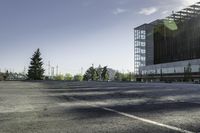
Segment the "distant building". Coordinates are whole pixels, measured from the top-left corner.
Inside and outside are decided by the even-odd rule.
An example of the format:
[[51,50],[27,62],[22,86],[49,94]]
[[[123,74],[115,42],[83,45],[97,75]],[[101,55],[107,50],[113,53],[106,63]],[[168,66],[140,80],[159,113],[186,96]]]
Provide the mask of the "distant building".
[[187,80],[195,80],[200,79],[200,2],[192,5],[165,18],[166,19],[157,20],[148,24],[144,24],[135,28],[134,31],[134,52],[135,56],[134,63],[134,69],[138,80],[176,80],[180,81]]

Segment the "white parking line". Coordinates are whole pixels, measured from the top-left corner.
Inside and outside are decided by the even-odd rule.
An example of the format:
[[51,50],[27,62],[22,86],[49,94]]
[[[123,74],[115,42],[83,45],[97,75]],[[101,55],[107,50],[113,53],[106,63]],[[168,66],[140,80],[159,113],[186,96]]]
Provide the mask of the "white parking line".
[[99,107],[99,108],[112,112],[125,116],[131,118],[142,121],[148,123],[159,126],[167,128],[173,130],[178,131],[184,133],[194,133],[194,132],[186,130],[176,127],[160,123],[150,120],[143,118],[133,115],[128,114],[123,112],[121,112],[108,108],[103,107]]
[[177,131],[184,133],[196,133],[191,131],[186,130],[176,127],[165,124],[160,123],[158,122],[143,118],[137,116],[122,112],[112,109],[104,107],[101,107],[97,105],[86,102],[87,101],[77,99],[73,97],[70,97],[72,100],[81,101],[85,103],[90,106],[102,109],[108,111],[116,113],[120,115],[128,117],[134,119],[148,123],[162,127],[167,128],[172,130]]

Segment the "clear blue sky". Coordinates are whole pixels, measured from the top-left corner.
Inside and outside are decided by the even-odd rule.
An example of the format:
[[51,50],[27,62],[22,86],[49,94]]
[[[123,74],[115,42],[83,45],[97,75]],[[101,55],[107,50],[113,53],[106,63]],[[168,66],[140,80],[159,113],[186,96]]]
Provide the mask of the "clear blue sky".
[[50,61],[53,66],[59,65],[60,72],[73,74],[80,73],[82,66],[85,71],[93,63],[96,67],[100,64],[122,71],[133,71],[133,67],[134,61],[133,54],[134,39],[133,28],[141,24],[151,21],[155,19],[162,18],[169,14],[174,10],[178,10],[183,7],[192,4],[199,0],[0,0],[0,63],[1,71],[13,69],[18,72],[23,72],[24,66],[27,68],[33,53],[37,48],[41,49],[43,60],[44,58],[44,67],[47,68],[47,62]]

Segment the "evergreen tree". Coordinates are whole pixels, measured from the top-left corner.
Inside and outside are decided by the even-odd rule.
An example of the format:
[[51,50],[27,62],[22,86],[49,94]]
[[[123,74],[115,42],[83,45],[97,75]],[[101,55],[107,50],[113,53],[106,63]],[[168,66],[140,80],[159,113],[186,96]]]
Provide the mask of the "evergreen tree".
[[94,81],[98,80],[97,72],[95,68],[93,67],[90,68],[91,76],[91,80]]
[[83,80],[89,81],[88,80],[96,81],[98,79],[97,72],[97,71],[93,66],[89,68],[84,75]]
[[103,67],[103,68],[101,76],[102,80],[105,81],[109,80],[109,76],[107,66]]
[[102,68],[100,64],[99,67],[96,69],[97,73],[98,80],[101,81],[102,79],[101,75],[102,73],[103,68]]
[[83,76],[83,80],[86,81],[90,80],[89,79],[89,76],[87,72],[86,70],[86,72]]
[[29,80],[42,80],[44,76],[44,74],[43,76],[45,70],[43,68],[43,64],[40,51],[39,48],[34,52],[34,53],[31,59],[30,65],[28,71],[28,75],[27,75]]

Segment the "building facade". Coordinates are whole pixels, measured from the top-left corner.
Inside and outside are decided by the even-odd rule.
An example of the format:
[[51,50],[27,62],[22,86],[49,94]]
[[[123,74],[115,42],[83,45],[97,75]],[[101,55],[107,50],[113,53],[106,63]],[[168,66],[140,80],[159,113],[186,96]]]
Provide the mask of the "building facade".
[[189,79],[194,80],[200,78],[200,1],[199,3],[194,4],[165,18],[166,19],[157,20],[148,24],[144,24],[135,28],[134,31],[134,50],[135,60],[134,68],[135,72],[138,76],[138,79],[147,80],[171,80],[169,79],[185,80]]

